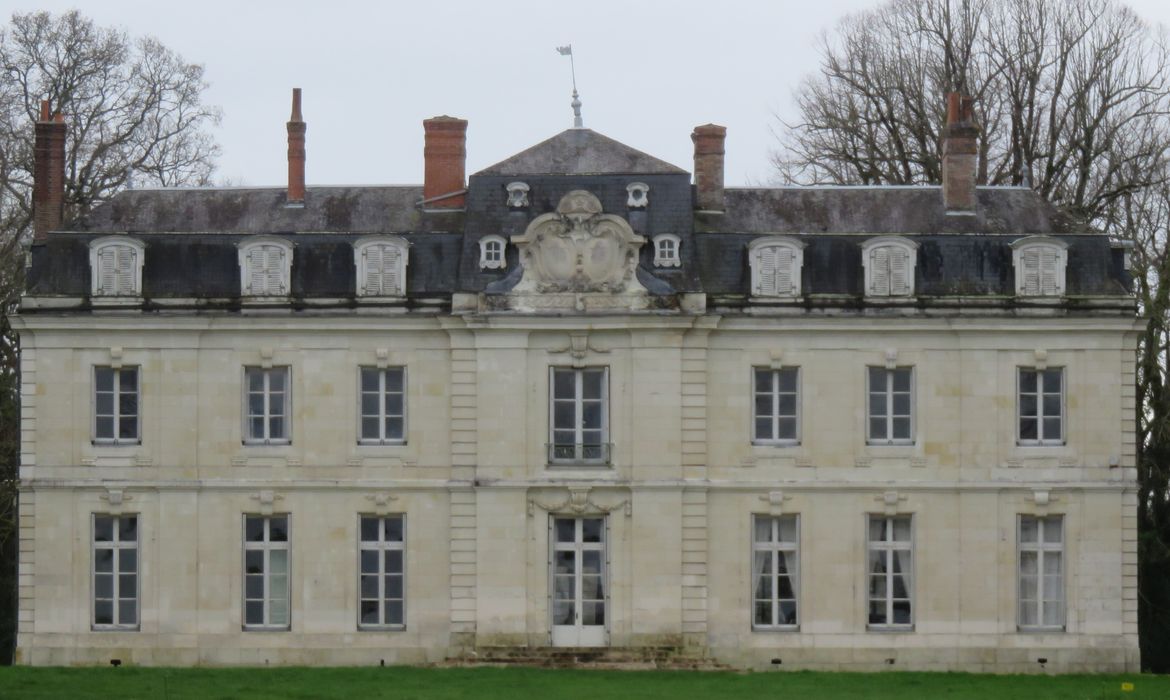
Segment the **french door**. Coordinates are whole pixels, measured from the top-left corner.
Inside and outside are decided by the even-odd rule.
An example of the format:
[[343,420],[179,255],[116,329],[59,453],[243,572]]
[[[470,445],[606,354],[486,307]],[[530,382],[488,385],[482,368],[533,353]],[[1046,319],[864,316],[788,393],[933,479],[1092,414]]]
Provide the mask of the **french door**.
[[606,525],[604,517],[562,517],[552,516],[551,521],[550,593],[552,616],[552,645],[557,646],[605,646],[607,642],[607,628],[608,588],[606,558]]

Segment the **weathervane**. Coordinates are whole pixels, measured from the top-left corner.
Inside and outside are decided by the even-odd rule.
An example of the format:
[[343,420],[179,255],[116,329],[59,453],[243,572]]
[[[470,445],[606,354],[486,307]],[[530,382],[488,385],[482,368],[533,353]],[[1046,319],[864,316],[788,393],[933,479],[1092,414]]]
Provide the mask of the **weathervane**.
[[573,88],[571,105],[574,113],[574,128],[583,128],[583,121],[581,113],[581,103],[576,86],[575,79],[575,66],[571,44],[558,47],[556,49],[560,55],[570,57]]

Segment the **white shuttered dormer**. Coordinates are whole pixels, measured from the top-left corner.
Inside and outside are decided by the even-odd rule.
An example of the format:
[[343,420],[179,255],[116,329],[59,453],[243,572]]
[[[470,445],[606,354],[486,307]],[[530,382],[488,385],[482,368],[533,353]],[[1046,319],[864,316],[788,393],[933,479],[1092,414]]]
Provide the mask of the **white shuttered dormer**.
[[904,238],[889,236],[883,236],[867,240],[863,245],[862,259],[865,276],[865,297],[906,297],[913,296],[915,292],[916,253],[918,244]]
[[144,245],[138,240],[123,236],[108,236],[94,240],[90,245],[91,283],[91,294],[96,297],[140,297],[142,293],[142,270],[144,262]]
[[1045,236],[1030,236],[1014,241],[1011,245],[1013,252],[1013,263],[1015,271],[1015,292],[1017,296],[1038,297],[1059,297],[1065,295],[1067,258],[1067,243],[1058,239]]
[[283,239],[265,236],[245,239],[239,246],[239,261],[241,276],[241,295],[248,297],[284,297],[289,295],[291,290],[290,275],[293,252],[291,243]]
[[356,276],[356,292],[358,297],[404,297],[406,293],[406,272],[409,243],[403,238],[392,236],[377,236],[360,239],[354,245]]
[[751,271],[751,297],[775,297],[796,299],[801,295],[804,242],[791,237],[777,236],[769,236],[756,239],[749,244],[749,264]]

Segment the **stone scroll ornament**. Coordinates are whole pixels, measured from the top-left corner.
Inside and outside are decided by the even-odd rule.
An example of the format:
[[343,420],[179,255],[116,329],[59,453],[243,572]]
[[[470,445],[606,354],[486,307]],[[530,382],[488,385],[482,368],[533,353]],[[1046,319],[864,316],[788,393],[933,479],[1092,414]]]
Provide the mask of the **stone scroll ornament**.
[[518,249],[524,275],[512,293],[546,294],[569,293],[645,294],[646,290],[636,278],[639,251],[646,239],[636,234],[624,219],[612,214],[605,214],[597,197],[585,190],[574,190],[563,196],[554,213],[544,214],[534,219],[523,234],[511,238]]

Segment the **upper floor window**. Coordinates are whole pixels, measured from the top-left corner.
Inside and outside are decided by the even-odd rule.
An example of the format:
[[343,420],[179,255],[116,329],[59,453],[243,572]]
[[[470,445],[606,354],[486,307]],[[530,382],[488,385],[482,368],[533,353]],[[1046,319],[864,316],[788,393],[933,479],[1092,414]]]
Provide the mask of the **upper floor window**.
[[672,234],[661,234],[653,238],[654,254],[654,258],[653,263],[655,267],[677,267],[681,266],[680,251],[681,240],[679,236]]
[[1067,242],[1044,236],[1031,236],[1014,241],[1011,245],[1013,252],[1013,263],[1015,271],[1015,293],[1019,296],[1062,296],[1065,292],[1067,253]]
[[245,434],[244,443],[249,444],[287,444],[289,440],[289,367],[245,367]]
[[553,367],[550,371],[550,436],[549,455],[550,463],[579,463],[602,464],[609,462],[608,425],[608,369],[603,367],[583,368]]
[[899,367],[892,369],[881,367],[868,367],[868,394],[867,413],[868,423],[867,436],[869,444],[912,444],[914,439],[913,432],[913,367]]
[[405,369],[401,367],[378,368],[374,367],[360,367],[360,432],[359,441],[363,444],[401,444],[405,442]]
[[482,237],[479,242],[480,250],[480,269],[503,269],[506,265],[505,251],[506,243],[503,237],[496,235],[490,235]]
[[98,444],[136,444],[140,442],[139,416],[139,371],[137,367],[95,367],[94,374],[95,383],[94,404],[94,442]]
[[776,297],[798,297],[801,293],[801,277],[804,243],[795,239],[784,237],[767,237],[754,240],[749,246],[749,263],[751,270],[751,296]]
[[530,189],[528,185],[523,182],[517,181],[506,184],[507,200],[507,207],[514,209],[521,209],[529,206],[528,194]]
[[409,242],[401,238],[390,236],[379,236],[362,239],[355,243],[354,248],[357,277],[357,295],[372,297],[400,297],[406,294],[406,272]]
[[1064,397],[1063,368],[1038,369],[1021,367],[1018,371],[1018,408],[1019,414],[1018,439],[1019,445],[1064,445],[1063,419]]
[[794,367],[781,369],[759,368],[754,369],[754,388],[753,441],[760,444],[773,444],[790,445],[797,444],[799,437],[798,408],[798,369]]
[[94,296],[140,296],[142,292],[142,271],[144,260],[144,245],[135,239],[119,236],[99,238],[90,244],[91,279],[92,279],[91,291]]
[[915,276],[917,243],[904,239],[895,237],[880,237],[870,239],[863,244],[863,265],[865,273],[865,295],[881,297],[913,296],[915,289]]
[[635,182],[627,185],[627,191],[628,195],[627,204],[628,208],[647,208],[649,201],[649,185],[639,182]]
[[290,243],[282,239],[267,237],[256,237],[242,242],[239,247],[239,262],[241,274],[241,291],[243,296],[266,297],[285,296],[290,293],[290,274],[292,258],[292,247]]

